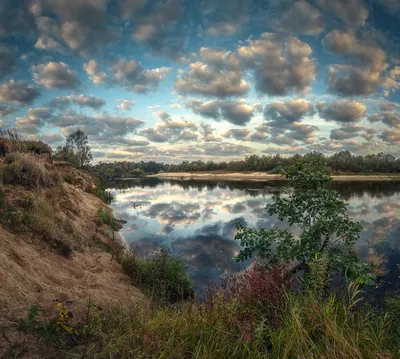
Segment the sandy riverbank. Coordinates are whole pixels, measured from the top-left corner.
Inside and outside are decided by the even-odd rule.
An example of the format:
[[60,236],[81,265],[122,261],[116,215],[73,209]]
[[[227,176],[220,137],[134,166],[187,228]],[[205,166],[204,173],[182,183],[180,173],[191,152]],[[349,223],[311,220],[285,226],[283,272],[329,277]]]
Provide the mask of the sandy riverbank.
[[[210,181],[214,180],[237,181],[264,181],[285,180],[279,175],[269,174],[262,172],[248,172],[244,173],[236,172],[227,173],[199,172],[198,173],[192,172],[172,172],[170,173],[164,173],[149,175],[146,177],[175,180],[205,180]],[[340,175],[338,176],[332,176],[334,181],[400,181],[400,175]]]

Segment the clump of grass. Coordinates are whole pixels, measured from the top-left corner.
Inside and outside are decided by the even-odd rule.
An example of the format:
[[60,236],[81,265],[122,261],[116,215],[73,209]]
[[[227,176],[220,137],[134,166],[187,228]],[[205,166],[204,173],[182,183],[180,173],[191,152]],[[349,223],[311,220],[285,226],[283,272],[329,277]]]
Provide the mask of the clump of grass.
[[43,188],[56,186],[59,181],[59,177],[57,173],[51,171],[40,157],[36,155],[25,153],[12,153],[6,155],[4,165],[1,170],[1,176],[4,184],[14,185],[18,184],[28,188]]
[[90,190],[91,193],[101,199],[104,203],[109,204],[111,204],[115,198],[111,191],[107,190],[105,185],[103,181],[99,180],[95,187]]
[[68,175],[64,175],[63,178],[65,182],[69,184],[73,184],[73,179],[72,177]]
[[77,242],[71,223],[65,218],[61,218],[57,216],[57,212],[52,202],[44,196],[40,195],[34,198],[30,198],[24,202],[24,210],[22,219],[22,223],[28,227],[29,229],[38,234],[52,247],[60,254],[66,257],[70,257]]
[[122,259],[122,266],[124,273],[128,275],[132,281],[134,285],[136,285],[157,302],[166,303],[177,302],[194,296],[193,282],[187,273],[184,261],[173,256],[166,250],[163,249],[158,252],[142,258],[132,255],[127,256]]

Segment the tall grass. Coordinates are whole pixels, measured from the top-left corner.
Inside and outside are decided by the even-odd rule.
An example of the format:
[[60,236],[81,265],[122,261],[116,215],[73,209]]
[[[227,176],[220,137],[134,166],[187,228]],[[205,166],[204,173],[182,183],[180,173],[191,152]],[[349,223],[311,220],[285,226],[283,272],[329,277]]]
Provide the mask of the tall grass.
[[48,168],[49,164],[46,164],[44,160],[37,155],[26,153],[17,153],[11,153],[6,155],[4,163],[0,173],[4,184],[14,185],[18,184],[28,188],[32,188],[51,187],[56,186],[59,182],[60,178],[57,172],[52,171]]
[[121,262],[124,273],[128,275],[134,284],[140,288],[155,301],[163,303],[177,302],[192,297],[194,293],[193,283],[186,271],[186,267],[184,261],[174,257],[167,250],[163,249],[158,252],[142,258],[132,255],[126,256]]
[[9,153],[18,152],[42,154],[46,154],[51,156],[52,150],[50,146],[43,142],[39,141],[28,140],[25,136],[20,133],[14,128],[8,128],[0,125],[0,155],[4,156]]
[[[235,283],[239,288],[234,289],[229,285],[221,287],[203,302],[186,301],[173,304],[155,305],[146,300],[137,303],[130,308],[103,309],[92,317],[81,318],[68,333],[72,338],[65,341],[76,345],[74,356],[97,359],[116,358],[133,358],[194,359],[210,358],[225,359],[238,358],[274,358],[278,359],[317,358],[331,359],[396,358],[399,352],[398,327],[400,300],[395,298],[392,310],[380,316],[362,302],[362,294],[355,285],[351,285],[347,295],[341,298],[320,296],[314,291],[294,292],[281,283],[279,272],[269,273],[260,267],[254,267],[236,280],[228,280],[229,284]],[[261,291],[262,284],[277,277],[276,287],[280,290]],[[129,262],[132,267],[124,267],[136,275],[142,270],[137,258]],[[154,270],[145,270],[155,281],[160,275],[154,265],[146,263]],[[89,328],[82,340],[81,327]],[[269,284],[272,289],[275,284]],[[73,353],[68,347],[68,353]]]
[[285,310],[281,312],[280,322],[270,321],[269,316],[259,317],[253,315],[235,299],[227,299],[221,292],[202,303],[183,303],[178,306],[154,307],[140,303],[129,310],[118,309],[105,312],[101,324],[99,341],[89,347],[90,358],[200,358],[216,358],[220,359],[241,358],[327,358],[332,359],[395,358],[390,352],[387,340],[388,332],[388,317],[378,317],[369,310],[355,311],[356,298],[336,300],[332,297],[323,300],[308,293],[296,295],[287,291],[284,302]]

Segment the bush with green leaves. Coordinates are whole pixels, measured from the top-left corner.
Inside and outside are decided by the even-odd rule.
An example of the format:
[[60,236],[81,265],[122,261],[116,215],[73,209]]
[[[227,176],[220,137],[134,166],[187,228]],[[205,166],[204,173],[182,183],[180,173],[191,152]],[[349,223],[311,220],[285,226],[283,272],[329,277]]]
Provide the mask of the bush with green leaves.
[[274,227],[270,230],[262,229],[258,230],[247,228],[241,224],[237,225],[238,231],[235,239],[240,241],[242,248],[237,258],[238,261],[244,261],[256,253],[269,264],[288,263],[293,265],[290,272],[294,274],[302,269],[307,271],[309,262],[323,258],[327,262],[326,271],[339,273],[350,279],[355,279],[362,283],[372,284],[374,278],[368,266],[359,262],[359,258],[352,248],[359,237],[362,226],[348,216],[346,203],[341,199],[339,194],[331,188],[331,178],[327,169],[324,157],[320,155],[311,155],[299,160],[291,167],[281,172],[288,182],[286,189],[273,195],[271,204],[266,206],[269,215],[276,215],[280,221],[286,220],[290,227],[295,227],[301,231],[296,237],[291,230]]

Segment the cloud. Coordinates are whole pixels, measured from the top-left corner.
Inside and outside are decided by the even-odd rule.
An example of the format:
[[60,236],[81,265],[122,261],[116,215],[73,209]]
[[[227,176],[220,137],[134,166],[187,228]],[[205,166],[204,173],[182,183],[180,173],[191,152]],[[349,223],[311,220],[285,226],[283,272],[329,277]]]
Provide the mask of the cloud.
[[141,135],[147,138],[149,141],[154,142],[163,143],[168,142],[169,138],[164,135],[159,133],[153,129],[152,128],[148,128],[140,131],[140,135]]
[[158,118],[165,121],[169,119],[170,119],[171,116],[164,110],[159,112],[154,113]]
[[99,69],[99,65],[97,61],[93,59],[88,62],[84,64],[83,63],[83,67],[90,79],[95,85],[99,85],[103,83],[106,80],[107,76],[105,72],[101,72]]
[[145,7],[148,2],[148,0],[119,0],[118,4],[119,6],[119,10],[120,16],[124,21],[128,21],[132,18]]
[[129,139],[126,139],[126,143],[131,146],[137,147],[142,146],[148,146],[149,144],[149,142],[144,140],[136,140],[131,138],[127,138]]
[[33,14],[28,7],[26,1],[2,0],[0,6],[0,37],[5,37],[9,36],[13,34],[18,35],[29,36],[34,36],[36,32],[35,18]]
[[397,80],[396,68],[387,73],[388,66],[386,52],[375,43],[374,37],[369,34],[363,34],[364,39],[358,39],[354,33],[338,30],[334,30],[326,35],[323,41],[324,48],[328,51],[337,54],[345,56],[354,61],[358,62],[358,65],[352,64],[338,64],[330,66],[327,79],[328,89],[330,92],[345,96],[370,95],[376,93],[379,87],[384,87],[386,92],[392,89],[399,88],[400,85]]
[[121,116],[117,114],[97,114],[90,116],[74,113],[72,110],[67,116],[64,114],[51,121],[51,125],[56,125],[62,127],[62,132],[64,135],[68,135],[78,127],[82,129],[89,137],[89,140],[98,143],[105,143],[108,145],[119,145],[127,143],[126,135],[136,132],[136,130],[144,124],[144,122],[134,117]]
[[248,154],[252,152],[252,150],[250,147],[241,145],[234,145],[236,144],[221,142],[223,143],[208,143],[206,147],[205,146],[204,151],[203,153],[208,156],[242,156]]
[[395,15],[399,15],[400,13],[400,3],[396,0],[378,0],[378,4],[379,3],[386,8],[387,11],[391,14]]
[[52,51],[56,51],[62,53],[66,53],[66,49],[63,45],[63,41],[60,28],[57,22],[53,18],[46,16],[39,16],[36,18],[36,22],[38,34],[37,40],[35,44],[35,48],[42,50]]
[[233,138],[237,140],[243,141],[246,140],[251,131],[247,129],[232,129],[222,133],[222,136],[226,138]]
[[285,37],[275,33],[262,33],[258,40],[251,37],[247,40],[247,45],[239,46],[236,53],[244,65],[254,70],[254,79],[257,91],[261,93],[265,93],[272,96],[288,94],[292,92],[304,93],[309,91],[316,75],[316,67],[315,62],[312,58],[312,48],[306,43],[293,36]]
[[170,0],[160,1],[158,0],[151,3],[148,3],[152,6],[142,7],[143,11],[137,11],[136,15],[132,14],[136,21],[136,26],[132,35],[137,41],[150,47],[153,52],[159,54],[163,54],[174,58],[179,57],[187,43],[188,33],[181,19],[183,12],[182,0]]
[[10,81],[0,84],[0,101],[12,103],[17,104],[22,106],[31,104],[40,94],[39,89],[34,85],[22,80],[15,82],[14,80],[10,80]]
[[118,31],[109,24],[110,17],[107,14],[108,0],[93,0],[89,1],[73,0],[42,0],[43,8],[36,11],[36,17],[47,13],[51,13],[57,23],[46,32],[42,32],[41,36],[53,39],[59,37],[70,49],[79,53],[86,57],[90,55],[98,52],[101,47],[114,40],[118,37]]
[[265,107],[264,116],[265,120],[269,121],[268,125],[275,127],[284,127],[289,124],[301,121],[303,117],[308,116],[314,114],[314,108],[311,102],[307,100],[303,99],[293,99],[282,102],[283,101],[275,101]]
[[382,140],[387,142],[391,144],[392,145],[400,145],[400,130],[394,129],[388,129],[390,130],[386,130],[381,133],[380,137]]
[[118,100],[119,104],[118,103],[117,108],[123,110],[130,111],[135,104],[135,101],[131,100]]
[[98,109],[102,107],[106,104],[106,102],[103,98],[97,97],[92,94],[86,96],[82,94],[80,95],[72,95],[67,97],[74,103],[81,107],[90,107],[94,109]]
[[106,102],[103,98],[97,97],[92,94],[87,95],[81,94],[79,95],[75,94],[65,96],[60,96],[53,99],[47,103],[49,107],[60,110],[64,109],[72,104],[74,104],[80,107],[90,107],[94,109],[99,109],[104,106],[105,106]]
[[367,111],[366,106],[362,103],[352,100],[342,100],[329,103],[323,102],[319,102],[315,105],[318,110],[319,116],[327,121],[334,121],[340,123],[350,123],[358,121],[366,115]]
[[196,94],[204,96],[213,96],[221,98],[224,98],[232,96],[238,96],[246,94],[250,88],[250,84],[244,80],[242,71],[238,69],[222,68],[215,65],[215,63],[207,64],[201,61],[197,61],[190,64],[190,67],[188,71],[181,72],[181,75],[175,80],[174,87],[177,92],[184,94]]
[[203,117],[208,118],[212,118],[218,121],[225,120],[235,125],[244,126],[250,121],[254,114],[254,108],[246,103],[245,101],[231,101],[213,100],[205,102],[195,99],[191,99],[185,104],[186,108],[190,109],[195,113]]
[[208,34],[216,36],[221,36],[232,35],[240,30],[242,26],[250,19],[249,15],[251,3],[250,1],[236,0],[231,0],[228,7],[225,2],[206,0],[203,1],[201,9],[204,20],[204,25]]
[[33,76],[37,83],[42,85],[47,88],[70,89],[76,88],[80,85],[80,81],[78,76],[78,72],[74,70],[71,70],[67,64],[62,62],[57,63],[55,62],[50,62],[46,64],[36,65],[32,65],[32,70]]
[[369,122],[376,122],[380,121],[386,125],[390,127],[394,127],[395,128],[400,129],[400,115],[397,114],[393,112],[387,111],[382,111],[384,112],[374,114],[368,117]]
[[177,142],[186,141],[196,140],[200,134],[197,133],[198,127],[194,122],[186,120],[172,120],[168,114],[164,111],[158,114],[162,121],[157,123],[154,128],[155,129],[149,128],[145,129],[140,132],[141,135],[146,137],[149,141],[158,142],[169,142],[173,143]]
[[387,101],[383,101],[379,104],[381,112],[382,111],[392,111],[396,109],[396,105],[394,103]]
[[63,140],[64,142],[64,136],[58,133],[48,133],[41,135],[41,141],[54,146],[56,144],[60,144]]
[[112,82],[117,83],[128,90],[139,93],[145,93],[156,90],[160,82],[165,80],[171,68],[165,67],[157,68],[149,70],[150,69],[144,69],[140,62],[133,60],[128,61],[128,60],[121,58],[111,66]]
[[17,117],[15,123],[16,128],[20,131],[27,134],[34,134],[38,133],[40,129],[51,116],[52,116],[53,112],[52,108],[46,107],[40,108],[30,108],[27,112],[27,117]]
[[5,105],[0,104],[0,116],[3,117],[7,116],[12,113],[16,111],[17,111],[17,109],[11,106]]
[[69,96],[61,96],[57,97],[48,102],[48,106],[54,108],[59,109],[63,109],[71,105],[71,102]]
[[330,138],[334,140],[344,140],[354,138],[360,136],[364,137],[367,140],[371,140],[373,136],[377,131],[373,128],[368,128],[364,126],[362,126],[358,124],[351,124],[351,125],[334,129],[331,130],[330,134]]
[[201,123],[200,125],[200,129],[199,129],[202,136],[203,136],[202,139],[204,142],[221,142],[222,140],[222,138],[214,134],[215,130],[210,124]]
[[275,29],[279,31],[285,31],[307,35],[317,35],[324,31],[323,19],[319,10],[305,1],[301,0],[296,2],[280,16],[277,19],[274,13],[274,19],[270,21]]
[[368,9],[363,0],[337,0],[333,1],[329,0],[318,0],[318,3],[323,9],[331,11],[334,13],[348,25],[363,25],[366,21],[368,17],[369,13]]
[[17,65],[14,53],[9,47],[2,44],[0,44],[0,78],[1,78],[7,75],[11,74],[16,71]]

